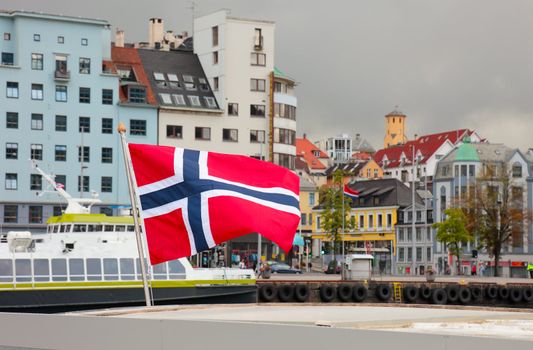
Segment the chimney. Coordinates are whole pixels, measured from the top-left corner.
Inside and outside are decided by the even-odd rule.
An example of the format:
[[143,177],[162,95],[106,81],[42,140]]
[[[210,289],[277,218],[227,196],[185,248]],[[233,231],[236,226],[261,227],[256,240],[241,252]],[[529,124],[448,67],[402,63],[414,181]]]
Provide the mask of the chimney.
[[306,139],[306,133],[303,134],[303,139]]
[[124,45],[125,35],[124,30],[121,30],[117,29],[115,35],[115,47],[124,47]]
[[155,43],[159,43],[162,42],[164,34],[164,30],[163,21],[161,18],[151,18],[149,21],[149,43],[150,47],[154,47]]

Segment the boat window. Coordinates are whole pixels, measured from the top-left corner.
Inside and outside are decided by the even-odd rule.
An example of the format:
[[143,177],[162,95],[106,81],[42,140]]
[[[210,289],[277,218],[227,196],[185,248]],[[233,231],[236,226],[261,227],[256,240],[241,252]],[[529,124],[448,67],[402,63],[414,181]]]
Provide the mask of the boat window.
[[126,228],[125,225],[116,225],[115,227],[115,231],[118,232],[125,232]]
[[95,230],[95,225],[87,225],[87,231],[90,232],[94,232]]
[[10,259],[0,259],[0,282],[12,282],[13,280],[13,269],[12,260]]
[[[140,265],[140,259],[138,258],[136,258],[136,267],[137,279],[142,280],[142,273]],[[148,269],[149,264],[146,258],[145,260],[144,258],[145,262],[145,267]]]
[[127,231],[130,232],[134,232],[134,226],[132,225],[128,225],[127,227]]
[[85,274],[84,263],[83,259],[76,258],[74,259],[69,259],[69,276],[71,281],[84,281],[85,277]]
[[102,232],[103,230],[103,225],[95,225],[95,231],[98,232]]
[[87,230],[87,226],[84,224],[76,224],[75,223],[73,232],[86,232]]
[[130,258],[122,258],[124,259],[120,259],[120,269],[121,279],[124,280],[133,280],[135,276],[134,265],[134,259]]
[[118,264],[117,259],[105,258],[103,259],[104,271],[104,280],[118,280]]
[[59,229],[60,225],[54,225],[53,228],[53,233],[58,233],[59,231]]
[[61,233],[65,232],[66,228],[67,225],[61,225],[60,227],[60,231]]
[[15,262],[16,282],[27,282],[31,281],[31,270],[30,259],[16,259]]
[[50,279],[50,273],[49,260],[47,259],[35,259],[33,260],[34,270],[34,280],[37,281],[49,281]]
[[179,260],[173,260],[168,262],[169,276],[170,279],[184,279],[185,277],[185,269],[184,267]]
[[166,263],[162,263],[160,264],[154,265],[152,266],[153,270],[154,279],[158,280],[167,279],[167,267]]
[[107,232],[113,232],[113,225],[105,225],[104,227],[104,231]]
[[101,263],[100,259],[94,258],[90,258],[86,260],[87,274],[87,279],[90,281],[94,281],[101,280],[101,274],[102,272],[101,267]]
[[52,280],[55,281],[66,281],[67,279],[67,270],[66,259],[53,259],[51,260],[52,272]]

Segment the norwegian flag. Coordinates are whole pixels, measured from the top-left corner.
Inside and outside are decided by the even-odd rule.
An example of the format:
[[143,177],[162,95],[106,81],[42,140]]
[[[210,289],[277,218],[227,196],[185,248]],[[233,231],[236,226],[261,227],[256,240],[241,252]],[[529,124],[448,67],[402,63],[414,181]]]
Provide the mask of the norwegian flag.
[[290,250],[300,220],[299,199],[299,177],[283,167],[244,156],[231,155],[163,146],[128,144],[141,208],[141,215],[146,233],[151,263],[156,264],[175,259],[190,256],[213,247],[223,242],[249,233],[256,232],[278,244],[285,251]]
[[353,199],[355,199],[359,197],[359,192],[350,188],[349,186],[345,185],[344,184],[343,194]]

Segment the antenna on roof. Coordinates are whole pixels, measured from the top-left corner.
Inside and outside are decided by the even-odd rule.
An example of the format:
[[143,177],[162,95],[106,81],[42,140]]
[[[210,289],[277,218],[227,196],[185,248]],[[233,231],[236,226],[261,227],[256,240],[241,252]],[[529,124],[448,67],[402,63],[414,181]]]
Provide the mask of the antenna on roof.
[[[194,21],[195,17],[196,3],[195,1],[192,1],[190,7],[188,7],[186,8],[191,10],[192,22],[192,36],[194,37]],[[194,38],[193,39],[191,42],[193,51],[194,51]]]

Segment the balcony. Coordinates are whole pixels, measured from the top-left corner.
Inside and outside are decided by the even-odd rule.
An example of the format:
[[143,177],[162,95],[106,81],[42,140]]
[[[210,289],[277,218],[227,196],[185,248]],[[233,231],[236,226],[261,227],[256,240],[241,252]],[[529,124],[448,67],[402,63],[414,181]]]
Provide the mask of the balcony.
[[60,81],[69,81],[70,79],[70,71],[66,70],[55,70],[54,75],[54,79]]

